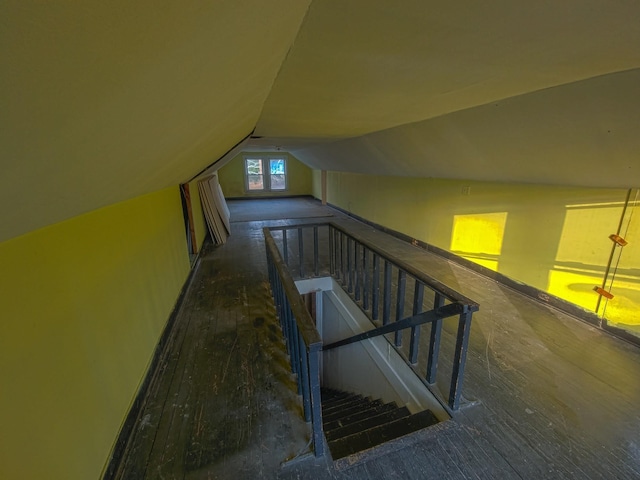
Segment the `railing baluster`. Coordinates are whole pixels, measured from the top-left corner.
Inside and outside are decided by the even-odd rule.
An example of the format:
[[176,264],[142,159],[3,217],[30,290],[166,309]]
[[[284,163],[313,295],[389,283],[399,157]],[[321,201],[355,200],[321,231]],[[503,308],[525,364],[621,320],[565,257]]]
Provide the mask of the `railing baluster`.
[[[437,368],[440,346],[442,323],[442,319],[437,319],[432,323],[430,337],[428,358],[427,363],[426,380],[429,384],[433,384],[436,382]],[[436,291],[434,299],[434,309],[443,306],[445,302],[445,298]]]
[[[403,318],[405,297],[406,275],[406,271],[399,269],[398,272],[398,281],[396,301],[396,314],[395,321],[399,320]],[[402,331],[396,331],[395,336],[395,345],[399,348],[402,344]]]
[[329,272],[331,276],[334,276],[336,271],[335,266],[335,231],[332,226],[328,226],[328,234],[329,256]]
[[[411,328],[411,332],[409,360],[413,365],[417,364],[418,360],[419,341],[420,337],[421,326],[419,325]],[[417,315],[422,310],[422,306],[424,294],[424,285],[415,278],[413,309],[412,311],[413,315]]]
[[318,232],[318,227],[314,225],[313,229],[314,241],[314,276],[319,276],[319,259]]
[[297,339],[301,362],[301,377],[298,382],[301,386],[303,402],[303,409],[305,421],[311,421],[311,405],[309,380],[308,361],[306,349],[303,337],[300,333]]
[[344,258],[347,256],[345,252],[347,239],[345,234],[341,233],[341,260],[342,274],[341,283],[346,286],[347,280],[347,263]]
[[451,386],[449,396],[449,405],[453,411],[459,408],[461,392],[465,368],[472,314],[471,312],[467,312],[460,315],[458,325],[458,330],[454,358]]
[[380,275],[379,268],[379,256],[375,253],[373,253],[373,271],[372,294],[372,320],[378,320],[379,310],[379,285],[380,281],[379,276]]
[[347,236],[347,258],[348,290],[347,288],[348,293],[353,293],[353,274],[351,248],[352,241],[351,237]]
[[283,250],[284,262],[287,266],[288,264],[288,249],[287,234],[287,230],[283,228],[282,232],[283,238]]
[[299,260],[299,270],[300,278],[304,278],[304,258],[303,237],[303,233],[302,228],[298,228],[298,238]]
[[320,368],[321,344],[317,344],[309,346],[309,355],[308,360],[309,366],[310,388],[310,392],[312,412],[312,423],[314,450],[316,458],[324,455],[324,439],[322,421],[321,396],[320,375]]
[[363,295],[363,308],[365,311],[369,309],[369,304],[370,276],[370,272],[368,266],[368,249],[363,246],[362,268],[364,276]]
[[361,295],[361,275],[360,268],[359,255],[360,245],[356,242],[354,242],[354,262],[355,284],[355,300],[356,302],[360,301]]
[[389,262],[385,259],[384,268],[384,281],[383,304],[383,325],[389,324],[390,319],[391,292],[391,266]]

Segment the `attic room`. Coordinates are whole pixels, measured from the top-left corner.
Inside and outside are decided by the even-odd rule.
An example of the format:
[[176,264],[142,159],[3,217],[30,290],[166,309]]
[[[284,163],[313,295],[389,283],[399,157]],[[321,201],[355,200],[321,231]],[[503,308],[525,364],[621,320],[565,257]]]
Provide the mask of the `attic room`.
[[[10,2],[0,4],[1,72],[0,281],[3,333],[0,337],[0,478],[157,478],[423,478],[429,474],[459,478],[636,478],[640,477],[638,390],[640,319],[640,161],[640,52],[639,3],[598,0],[554,2],[495,1],[450,3],[410,0],[403,2],[314,0],[150,2]],[[120,469],[139,447],[118,448],[131,417],[136,432],[156,421],[146,391],[164,379],[154,360],[160,353],[212,355],[225,377],[244,337],[223,338],[216,348],[175,347],[181,317],[218,304],[252,308],[275,329],[275,313],[269,293],[262,226],[329,220],[341,221],[441,274],[438,279],[482,300],[472,328],[466,392],[480,402],[441,427],[443,437],[422,436],[403,448],[342,471],[316,460],[263,472],[240,456],[223,464],[201,452],[196,463],[185,453],[185,470],[162,470],[172,457],[162,453],[142,471]],[[231,211],[231,234],[225,246],[211,244],[197,186],[209,174],[216,174]],[[266,465],[282,465],[305,449],[308,425],[297,415],[288,428],[289,443],[276,435],[269,441],[286,445],[284,451],[251,450]],[[247,189],[247,159],[285,158],[273,175],[286,175],[286,188],[256,193]],[[298,401],[285,375],[268,394],[286,420],[286,403]],[[223,284],[233,276],[264,289],[254,298]],[[192,239],[187,239],[182,194],[185,184],[190,192]],[[205,435],[191,424],[174,437],[188,443]],[[552,391],[533,380],[554,374]],[[197,418],[198,405],[183,418]],[[285,355],[265,348],[264,355]]]

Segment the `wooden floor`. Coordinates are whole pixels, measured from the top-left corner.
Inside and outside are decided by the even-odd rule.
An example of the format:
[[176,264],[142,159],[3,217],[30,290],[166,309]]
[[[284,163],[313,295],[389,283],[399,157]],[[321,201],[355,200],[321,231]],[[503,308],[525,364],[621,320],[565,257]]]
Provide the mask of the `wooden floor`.
[[[450,479],[565,478],[640,479],[640,349],[445,260],[354,221],[310,199],[231,201],[232,234],[224,247],[209,247],[203,252],[141,414],[117,475],[123,479],[411,479],[438,478]],[[417,434],[348,469],[336,471],[327,459],[318,461],[309,456],[309,427],[301,419],[301,407],[287,363],[267,284],[262,226],[333,220],[355,230],[481,304],[481,311],[474,315],[464,389],[465,397],[479,402],[461,411],[453,420]]]

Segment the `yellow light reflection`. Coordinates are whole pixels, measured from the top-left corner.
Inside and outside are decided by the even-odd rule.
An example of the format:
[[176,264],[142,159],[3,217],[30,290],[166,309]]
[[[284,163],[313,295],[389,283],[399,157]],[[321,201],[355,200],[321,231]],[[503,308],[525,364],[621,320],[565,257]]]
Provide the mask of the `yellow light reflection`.
[[450,250],[465,258],[495,271],[498,271],[498,262],[502,248],[502,244],[507,217],[507,212],[460,215],[455,215],[454,218]]

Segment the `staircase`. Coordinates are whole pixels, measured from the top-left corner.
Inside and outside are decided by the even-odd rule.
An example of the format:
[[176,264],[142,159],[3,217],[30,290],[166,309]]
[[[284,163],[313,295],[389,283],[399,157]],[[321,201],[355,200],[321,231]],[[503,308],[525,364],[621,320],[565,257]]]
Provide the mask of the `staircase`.
[[380,400],[372,400],[356,394],[330,389],[322,388],[322,407],[324,432],[332,457],[334,461],[374,447],[435,424],[439,421],[429,409],[412,415],[406,407],[398,407],[395,402],[389,403],[384,403]]

